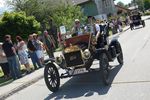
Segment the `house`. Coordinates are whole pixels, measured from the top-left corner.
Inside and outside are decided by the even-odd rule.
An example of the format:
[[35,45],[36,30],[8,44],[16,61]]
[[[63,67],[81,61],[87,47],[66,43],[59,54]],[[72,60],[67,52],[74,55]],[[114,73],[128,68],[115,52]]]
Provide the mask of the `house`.
[[117,12],[117,14],[128,14],[132,11],[130,9],[117,5],[115,5]]
[[92,16],[101,17],[101,18],[116,14],[116,8],[115,10],[114,0],[72,0],[72,4],[74,5],[78,5],[81,6],[81,7],[83,11],[84,15],[88,16]]

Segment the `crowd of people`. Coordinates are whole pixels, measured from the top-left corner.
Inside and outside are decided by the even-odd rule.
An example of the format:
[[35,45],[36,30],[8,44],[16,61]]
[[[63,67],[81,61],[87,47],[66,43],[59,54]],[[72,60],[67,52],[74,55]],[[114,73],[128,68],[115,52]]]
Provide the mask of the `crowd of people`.
[[[2,70],[4,74],[4,78],[13,78],[14,80],[19,78],[22,77],[21,69],[21,65],[25,67],[26,71],[26,74],[32,73],[33,69],[31,66],[31,62],[29,62],[29,56],[31,59],[32,63],[34,67],[34,70],[36,70],[39,68],[45,67],[44,66],[44,52],[45,50],[49,52],[48,53],[49,57],[54,57],[53,52],[54,42],[52,38],[48,33],[47,31],[44,31],[43,37],[42,38],[43,42],[41,42],[38,34],[34,33],[29,35],[28,40],[27,42],[24,41],[21,36],[16,36],[17,45],[13,44],[11,37],[11,35],[5,35],[4,39],[5,39],[3,43],[0,43],[0,65]],[[53,48],[52,46],[53,44]]]

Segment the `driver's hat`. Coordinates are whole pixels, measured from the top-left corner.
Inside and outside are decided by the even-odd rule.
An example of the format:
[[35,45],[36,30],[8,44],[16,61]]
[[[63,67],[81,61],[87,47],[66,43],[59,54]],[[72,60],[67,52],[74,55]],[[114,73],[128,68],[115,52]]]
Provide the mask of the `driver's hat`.
[[75,19],[75,22],[80,22],[80,20],[79,19]]

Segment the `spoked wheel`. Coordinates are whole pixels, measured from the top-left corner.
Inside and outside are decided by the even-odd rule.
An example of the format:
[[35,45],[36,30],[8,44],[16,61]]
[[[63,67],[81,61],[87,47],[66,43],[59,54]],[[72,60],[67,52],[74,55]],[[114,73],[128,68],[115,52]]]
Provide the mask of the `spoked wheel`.
[[46,65],[44,71],[44,76],[45,82],[47,86],[50,91],[54,92],[58,91],[60,84],[60,80],[58,71],[55,65],[51,63],[50,63]]
[[105,85],[109,85],[110,84],[109,73],[109,61],[107,56],[106,53],[101,53],[100,58],[100,66],[102,70],[102,75],[103,81]]
[[124,62],[123,61],[123,54],[122,49],[120,43],[116,44],[118,45],[117,48],[119,52],[119,54],[117,58],[117,59],[120,65],[121,63],[121,66]]

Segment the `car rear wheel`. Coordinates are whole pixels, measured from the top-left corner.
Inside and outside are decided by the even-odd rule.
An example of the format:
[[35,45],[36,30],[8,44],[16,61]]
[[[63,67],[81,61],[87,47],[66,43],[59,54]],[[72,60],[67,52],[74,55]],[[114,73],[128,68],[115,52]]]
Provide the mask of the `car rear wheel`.
[[100,58],[100,63],[99,63],[101,68],[102,74],[103,83],[106,85],[109,85],[110,84],[109,73],[109,61],[107,56],[106,53],[101,53]]
[[121,64],[122,66],[123,62],[123,54],[122,49],[120,43],[116,44],[118,45],[117,48],[118,50],[116,51],[119,51],[119,55],[118,55],[117,59],[120,65]]

